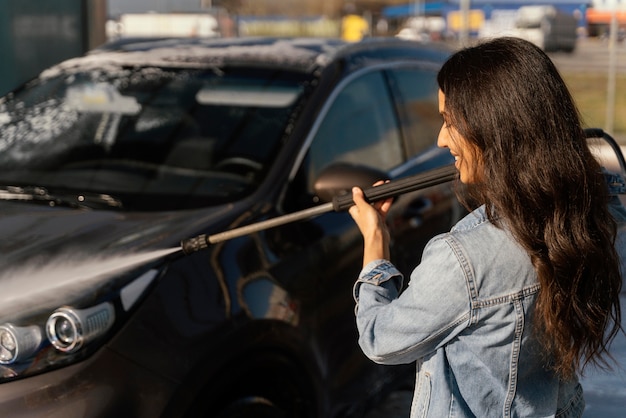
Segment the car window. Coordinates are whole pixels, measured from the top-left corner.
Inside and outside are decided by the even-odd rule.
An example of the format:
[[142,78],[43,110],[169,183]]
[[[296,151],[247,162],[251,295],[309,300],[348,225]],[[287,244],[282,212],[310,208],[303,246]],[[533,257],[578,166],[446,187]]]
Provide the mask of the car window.
[[106,194],[118,198],[126,210],[156,210],[202,207],[237,200],[253,192],[269,169],[281,147],[285,129],[302,94],[307,75],[280,70],[237,67],[219,70],[154,68],[118,68],[112,66],[103,70],[77,71],[38,80],[0,102],[0,186],[38,186],[52,192],[68,192]]
[[423,151],[435,144],[441,124],[441,118],[438,111],[437,84],[435,71],[415,68],[389,69],[389,75],[398,97],[399,106],[402,117],[406,143],[407,154],[411,156]]
[[308,166],[308,175],[310,183],[330,164],[341,162],[367,166],[386,171],[402,163],[404,158],[397,120],[386,84],[381,72],[371,72],[352,81],[338,94],[321,124],[310,146]]

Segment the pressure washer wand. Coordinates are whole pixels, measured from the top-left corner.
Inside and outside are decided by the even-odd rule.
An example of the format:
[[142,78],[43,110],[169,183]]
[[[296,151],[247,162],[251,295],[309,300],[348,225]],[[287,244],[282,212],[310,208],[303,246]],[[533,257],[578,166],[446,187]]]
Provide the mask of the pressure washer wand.
[[[332,211],[339,212],[347,210],[354,205],[351,192],[334,198],[331,202],[307,209],[226,231],[212,235],[203,234],[196,237],[181,241],[181,246],[184,253],[189,254],[207,248],[210,244],[214,244],[274,227],[297,221],[311,218]],[[437,185],[446,182],[454,180],[457,175],[457,171],[453,164],[410,176],[409,176],[363,190],[366,200],[371,203],[377,201],[399,196],[399,195]]]

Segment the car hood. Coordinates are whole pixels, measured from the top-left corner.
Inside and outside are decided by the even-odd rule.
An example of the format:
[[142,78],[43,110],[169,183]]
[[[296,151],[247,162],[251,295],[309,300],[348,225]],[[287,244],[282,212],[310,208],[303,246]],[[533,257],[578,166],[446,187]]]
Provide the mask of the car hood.
[[52,208],[42,205],[12,202],[0,202],[0,269],[10,268],[28,262],[32,259],[60,259],[64,257],[89,257],[150,251],[178,246],[181,239],[189,238],[203,232],[210,224],[226,214],[233,206],[223,206],[196,211],[133,213],[93,210],[80,210],[64,208]]
[[0,317],[15,317],[39,309],[51,308],[65,304],[73,298],[89,294],[96,289],[108,288],[108,284],[125,274],[140,275],[147,273],[148,266],[156,267],[159,263],[181,255],[180,240],[192,237],[203,232],[214,222],[226,214],[228,207],[211,208],[201,211],[131,214],[111,211],[75,210],[12,202],[0,202]]

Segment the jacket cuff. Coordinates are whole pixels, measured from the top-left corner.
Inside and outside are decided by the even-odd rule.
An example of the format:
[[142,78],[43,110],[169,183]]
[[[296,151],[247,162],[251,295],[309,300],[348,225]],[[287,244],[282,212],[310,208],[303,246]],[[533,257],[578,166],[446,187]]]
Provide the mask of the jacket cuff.
[[360,284],[367,283],[378,286],[391,280],[393,284],[398,292],[402,289],[403,283],[403,276],[391,262],[383,259],[380,259],[369,262],[362,270],[354,286],[353,292],[354,300],[358,303]]

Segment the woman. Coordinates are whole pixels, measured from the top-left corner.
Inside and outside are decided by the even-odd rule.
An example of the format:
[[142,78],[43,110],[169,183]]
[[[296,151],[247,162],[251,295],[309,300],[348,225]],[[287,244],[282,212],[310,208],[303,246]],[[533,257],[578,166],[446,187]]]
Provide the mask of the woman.
[[425,248],[420,264],[412,272],[408,288],[400,294],[402,276],[389,261],[389,234],[383,221],[392,201],[367,204],[360,189],[353,189],[354,206],[349,210],[364,237],[364,266],[355,286],[359,342],[365,354],[375,362],[387,364],[417,362],[417,377],[411,417],[581,416],[585,404],[577,376],[589,364],[609,367],[608,345],[620,328],[619,294],[622,282],[615,248],[616,224],[609,212],[607,187],[599,164],[590,153],[575,104],[552,61],[533,44],[516,38],[499,38],[456,52],[438,72],[440,114],[444,118],[437,145],[450,150],[464,188],[463,201],[471,212],[448,233],[433,238]]

